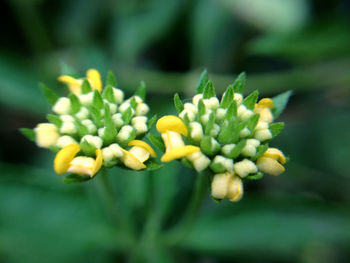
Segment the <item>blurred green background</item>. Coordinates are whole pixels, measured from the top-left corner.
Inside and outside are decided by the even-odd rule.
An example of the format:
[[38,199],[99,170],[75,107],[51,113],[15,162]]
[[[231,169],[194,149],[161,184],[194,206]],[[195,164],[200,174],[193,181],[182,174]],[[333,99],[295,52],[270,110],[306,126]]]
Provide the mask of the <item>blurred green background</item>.
[[[6,0],[0,2],[1,14],[0,75],[0,168],[0,262],[265,262],[292,262],[313,263],[350,262],[350,177],[348,165],[350,158],[350,3],[346,0],[323,1],[289,0],[195,0],[191,1],[139,0],[120,1],[104,0],[49,1],[45,0]],[[175,108],[171,105],[173,93],[178,91],[182,98],[192,98],[200,71],[207,68],[219,94],[244,70],[248,77],[246,93],[258,88],[262,96],[273,96],[290,89],[295,91],[286,110],[279,119],[286,122],[286,128],[272,144],[283,150],[291,159],[284,174],[279,177],[265,176],[262,180],[246,182],[244,199],[237,204],[225,201],[217,205],[207,196],[197,222],[183,242],[172,244],[163,233],[176,226],[189,199],[196,174],[175,162],[153,174],[127,172],[123,170],[111,169],[109,178],[110,192],[116,196],[115,204],[105,193],[99,180],[73,185],[64,185],[52,169],[53,153],[38,148],[17,131],[22,127],[33,127],[39,122],[43,122],[49,109],[37,84],[43,82],[60,94],[65,94],[65,87],[56,80],[67,64],[82,75],[91,67],[99,69],[104,77],[110,68],[115,72],[119,86],[131,95],[141,80],[145,80],[148,87],[148,101],[153,113],[175,113]],[[123,210],[125,225],[117,225],[108,212],[116,206],[115,217]]]

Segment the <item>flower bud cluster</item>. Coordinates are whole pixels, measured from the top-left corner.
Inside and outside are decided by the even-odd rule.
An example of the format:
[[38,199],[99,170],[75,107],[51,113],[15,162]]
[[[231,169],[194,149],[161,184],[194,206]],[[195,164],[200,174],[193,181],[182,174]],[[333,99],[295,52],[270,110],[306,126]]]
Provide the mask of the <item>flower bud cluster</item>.
[[233,201],[238,201],[244,192],[240,180],[261,178],[263,174],[280,175],[284,170],[285,157],[282,152],[274,148],[269,148],[268,142],[284,127],[281,123],[273,123],[274,119],[273,113],[274,105],[273,100],[265,98],[258,101],[258,91],[254,92],[245,98],[242,93],[244,85],[244,75],[241,75],[234,84],[228,87],[221,100],[215,94],[215,90],[210,80],[205,82],[191,101],[183,104],[176,94],[175,99],[175,105],[178,111],[178,115],[187,128],[186,144],[199,148],[196,152],[181,157],[184,163],[188,164],[198,172],[206,170],[213,174],[212,183],[212,196],[219,199],[226,197]]
[[[80,159],[71,162],[73,168],[67,171],[73,171],[77,173],[84,170],[81,174],[87,174],[86,169],[91,171],[94,163],[94,159],[89,157],[97,156],[97,150],[99,150],[104,166],[111,166],[117,164],[133,169],[136,166],[132,166],[133,161],[142,163],[137,166],[144,168],[143,162],[147,160],[149,156],[141,162],[137,157],[127,164],[123,163],[123,156],[130,153],[125,150],[131,143],[143,138],[145,134],[149,131],[148,119],[146,115],[149,111],[149,107],[144,101],[143,96],[145,92],[145,86],[141,85],[139,89],[141,96],[134,95],[127,99],[124,99],[124,92],[116,87],[116,85],[109,84],[103,89],[98,71],[90,70],[88,76],[92,76],[91,79],[84,80],[80,79],[75,79],[69,76],[62,76],[58,79],[67,84],[71,92],[68,97],[54,97],[51,110],[55,113],[47,116],[49,123],[40,123],[34,128],[36,144],[40,147],[49,148],[55,151],[59,151],[73,144],[79,146],[79,153],[82,157],[91,158],[86,160]],[[145,144],[137,145],[133,144],[133,149],[144,148]],[[78,170],[79,162],[84,169]],[[71,147],[71,152],[74,152],[77,148]],[[51,90],[49,94],[54,94]]]

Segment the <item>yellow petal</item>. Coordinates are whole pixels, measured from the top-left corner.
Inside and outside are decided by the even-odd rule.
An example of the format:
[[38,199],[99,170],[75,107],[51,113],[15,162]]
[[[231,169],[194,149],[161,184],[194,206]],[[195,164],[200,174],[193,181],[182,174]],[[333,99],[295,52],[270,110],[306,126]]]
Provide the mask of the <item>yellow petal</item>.
[[138,170],[145,169],[146,167],[143,163],[136,158],[133,154],[123,149],[122,148],[123,153],[124,153],[122,158],[121,159],[126,167],[130,168],[134,170]]
[[89,69],[87,72],[86,76],[90,83],[92,87],[100,92],[102,91],[102,83],[100,73],[95,69]]
[[257,161],[257,165],[260,171],[272,175],[277,176],[284,172],[285,168],[276,160],[271,158],[266,157],[262,156],[264,157],[260,157]]
[[261,99],[258,103],[258,107],[264,108],[268,108],[272,109],[274,105],[273,101],[269,98],[265,98]]
[[188,145],[187,146],[183,146],[177,147],[172,148],[169,152],[167,152],[161,157],[161,161],[164,162],[169,162],[175,159],[178,159],[186,156],[196,152],[200,151],[200,148],[196,146]]
[[81,86],[82,82],[79,80],[67,75],[62,75],[64,76],[61,76],[57,79],[61,82],[67,84],[68,87],[71,92],[77,95],[79,95],[81,92]]
[[102,155],[102,153],[100,149],[96,149],[96,156],[95,165],[94,165],[91,177],[93,177],[100,169],[102,165],[103,160]]
[[263,155],[263,157],[268,157],[276,160],[282,164],[284,164],[286,161],[286,159],[284,155],[279,149],[275,148],[268,148],[266,152]]
[[148,151],[152,157],[157,157],[157,155],[151,146],[145,142],[140,140],[133,140],[129,142],[128,146],[136,146],[141,147]]
[[160,118],[157,122],[156,127],[159,133],[164,133],[167,131],[174,131],[184,135],[185,136],[189,135],[188,134],[187,128],[183,121],[178,117],[176,116],[170,115]]
[[80,149],[79,145],[75,144],[70,144],[59,151],[56,156],[54,162],[54,169],[57,174],[62,174],[66,173],[69,167],[70,162],[74,159],[75,155],[80,151]]

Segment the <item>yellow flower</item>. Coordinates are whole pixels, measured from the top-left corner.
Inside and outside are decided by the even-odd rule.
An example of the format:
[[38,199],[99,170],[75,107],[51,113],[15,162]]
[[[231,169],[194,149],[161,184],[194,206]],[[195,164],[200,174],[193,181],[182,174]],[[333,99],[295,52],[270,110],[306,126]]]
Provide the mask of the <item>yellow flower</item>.
[[260,115],[259,121],[264,121],[268,123],[270,123],[274,120],[271,110],[273,108],[274,104],[272,100],[268,98],[263,98],[256,104],[255,105],[254,111],[255,113],[259,113]]
[[121,158],[125,166],[134,170],[139,170],[147,168],[145,167],[147,166],[143,163],[148,160],[150,156],[155,157],[157,156],[155,152],[152,147],[145,142],[140,140],[131,140],[128,145],[133,147],[128,151],[122,149],[123,153],[123,155]]
[[[76,95],[80,95],[81,93],[81,87],[83,83],[83,79],[77,79],[67,75],[63,75],[58,78],[59,81],[64,83],[68,85],[69,90]],[[86,74],[86,77],[90,84],[93,90],[98,90],[100,93],[102,90],[102,83],[100,73],[95,69],[89,69]]]
[[160,132],[166,148],[165,154],[161,158],[161,162],[169,162],[175,159],[178,159],[200,151],[200,148],[192,145],[185,145],[181,136],[181,134],[187,137],[188,132],[186,127],[182,120],[176,116],[169,116],[165,116],[161,118],[157,121],[156,127],[159,133]]
[[257,165],[260,171],[272,175],[277,176],[284,172],[285,168],[284,169],[283,165],[286,161],[286,159],[283,153],[279,150],[275,148],[268,148],[268,149],[257,161]]
[[40,147],[47,148],[51,146],[56,144],[57,140],[59,139],[59,135],[57,127],[53,124],[49,123],[39,123],[34,130],[35,131],[36,139],[36,144]]
[[236,202],[240,200],[242,198],[243,194],[243,185],[242,181],[239,177],[232,173],[226,172],[227,173],[217,174],[215,175],[212,181],[211,188],[211,195],[215,198],[221,199],[226,198],[227,198],[232,202]]
[[57,174],[63,174],[67,172],[82,175],[88,175],[92,177],[99,171],[102,165],[102,154],[100,149],[96,149],[96,159],[89,157],[81,156],[75,157],[80,150],[80,146],[76,144],[70,144],[59,151],[56,156],[54,162],[54,169]]

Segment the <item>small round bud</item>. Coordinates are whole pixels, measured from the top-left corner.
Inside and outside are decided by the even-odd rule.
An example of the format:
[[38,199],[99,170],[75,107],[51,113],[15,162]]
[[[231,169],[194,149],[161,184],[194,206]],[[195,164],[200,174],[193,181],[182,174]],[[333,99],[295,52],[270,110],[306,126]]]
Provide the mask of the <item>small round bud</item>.
[[103,137],[105,132],[105,128],[106,129],[104,126],[103,128],[99,128],[97,132],[98,132],[98,136],[101,137]]
[[197,122],[191,122],[190,125],[191,134],[190,135],[192,139],[196,141],[200,141],[203,137],[203,130],[201,124]]
[[74,123],[70,122],[64,122],[61,127],[60,129],[60,133],[67,134],[75,134],[77,131],[77,129]]
[[82,105],[87,106],[91,105],[93,101],[93,92],[88,92],[90,93],[84,94],[79,95],[79,99]]
[[185,103],[184,105],[184,109],[190,111],[191,111],[196,114],[197,112],[197,108],[194,104],[190,103]]
[[62,97],[60,98],[59,98],[55,104],[52,109],[56,114],[69,114],[71,110],[71,101],[68,99],[70,98]]
[[35,131],[36,139],[36,144],[40,147],[47,148],[53,145],[55,145],[59,137],[58,129],[57,128],[54,124],[48,123],[39,123],[34,130]]
[[203,94],[198,94],[194,96],[192,100],[192,101],[195,106],[199,106],[198,105],[199,100],[203,99]]
[[89,110],[85,107],[81,107],[78,113],[75,114],[76,117],[81,120],[87,119],[89,116]]
[[248,139],[244,148],[242,149],[241,154],[244,156],[248,157],[252,157],[256,155],[256,146],[257,148],[260,144],[260,141],[259,141],[255,139]]
[[94,123],[89,119],[84,119],[86,120],[82,120],[82,124],[86,127],[87,127],[90,134],[95,134],[97,130],[97,129]]
[[216,97],[211,97],[213,98],[205,99],[204,98],[203,102],[206,107],[206,108],[210,109],[215,110],[219,107],[220,102],[219,101]]
[[60,119],[64,122],[74,122],[75,121],[73,117],[70,115],[65,115],[67,114],[63,115],[60,115]]
[[239,135],[241,138],[245,138],[249,136],[251,132],[250,131],[246,126],[245,128],[240,131]]
[[144,103],[141,103],[137,105],[136,110],[136,115],[140,116],[141,115],[146,115],[148,113],[149,109],[148,105]]
[[131,106],[129,102],[130,101],[126,101],[124,102],[119,106],[118,111],[122,113],[128,109],[129,108],[131,108]]
[[107,161],[111,161],[115,158],[114,157],[112,150],[108,147],[104,148],[101,151],[103,159],[103,160],[109,162]]
[[113,90],[114,100],[115,100],[117,104],[121,104],[122,103],[124,99],[124,95],[123,91],[119,90],[121,89],[113,88]]
[[210,162],[211,162],[209,158],[206,157],[203,153],[199,151],[200,152],[196,152],[188,156],[187,157],[188,160],[191,161],[196,171],[199,172],[205,169],[209,166]]
[[66,136],[61,136],[57,141],[56,146],[62,148],[63,148],[71,144],[78,144],[71,136],[65,135]]
[[228,144],[224,145],[221,149],[221,152],[225,155],[229,155],[235,147],[237,145],[235,144]]
[[137,117],[133,117],[131,121],[131,124],[139,123],[140,122],[147,123],[147,117],[145,116],[135,116]]
[[245,159],[241,161],[234,164],[234,169],[235,173],[239,175],[242,179],[250,174],[256,173],[258,171],[256,165],[251,161],[247,159]]
[[128,125],[124,126],[123,126],[119,132],[117,136],[117,140],[121,142],[127,141],[131,135],[131,134],[134,129],[132,126]]
[[123,156],[123,152],[121,147],[116,143],[112,144],[108,147],[112,150],[114,156],[117,158],[119,158]]
[[206,113],[202,115],[200,119],[203,125],[206,125],[208,122],[210,117],[210,113]]
[[81,141],[85,140],[88,143],[96,148],[100,149],[102,146],[103,142],[101,138],[97,136],[89,135],[84,135],[86,136],[82,137]]
[[243,95],[239,93],[234,93],[234,99],[237,103],[237,105],[240,105],[243,101]]
[[137,122],[133,124],[133,128],[134,127],[136,131],[136,135],[138,135],[146,133],[148,130],[147,124],[144,122]]
[[270,130],[268,129],[261,129],[263,130],[259,130],[255,131],[254,136],[254,138],[262,142],[263,142],[272,138],[272,134]]
[[110,114],[115,114],[117,111],[117,105],[108,101],[109,100],[104,99],[104,103],[108,105],[110,112]]
[[186,113],[188,117],[188,118],[190,121],[194,121],[195,119],[195,114],[191,111],[187,110],[183,110],[179,115],[180,118],[184,120]]
[[136,96],[134,96],[129,99],[135,98],[135,100],[137,103],[138,104],[142,103],[143,101],[140,97],[135,95]]
[[267,122],[263,121],[258,121],[257,126],[256,124],[255,130],[259,130],[268,129],[269,126]]
[[123,121],[122,115],[121,113],[117,113],[113,115],[112,118],[113,121],[117,128],[120,128],[124,123],[124,119]]
[[225,116],[227,112],[227,109],[222,108],[218,108],[216,111],[216,120],[221,121]]
[[215,138],[217,137],[220,131],[220,126],[218,124],[214,124],[213,128],[210,130],[209,135]]

